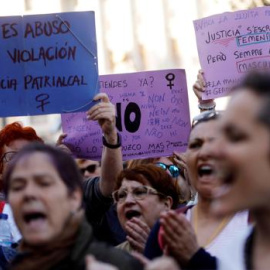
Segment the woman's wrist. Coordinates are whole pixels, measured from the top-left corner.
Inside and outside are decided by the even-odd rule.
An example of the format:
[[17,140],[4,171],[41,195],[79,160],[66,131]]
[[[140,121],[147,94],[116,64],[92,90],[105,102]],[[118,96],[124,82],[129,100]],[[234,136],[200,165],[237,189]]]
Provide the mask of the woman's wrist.
[[199,100],[198,108],[202,111],[213,110],[215,109],[216,105],[215,101],[213,100],[215,99],[210,99],[212,100]]

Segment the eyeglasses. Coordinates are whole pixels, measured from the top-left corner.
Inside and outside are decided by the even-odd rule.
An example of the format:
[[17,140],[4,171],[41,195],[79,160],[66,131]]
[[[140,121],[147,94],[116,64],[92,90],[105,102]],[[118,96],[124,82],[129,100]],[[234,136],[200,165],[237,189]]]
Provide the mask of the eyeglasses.
[[5,162],[6,163],[10,162],[17,153],[17,151],[8,151],[10,152],[6,152],[1,158],[1,163]]
[[157,195],[166,196],[153,188],[152,188],[148,186],[139,186],[134,188],[130,191],[129,191],[126,189],[120,189],[113,192],[112,195],[113,198],[115,203],[123,203],[126,199],[129,193],[131,194],[135,201],[144,199],[149,195]]
[[175,165],[174,164],[168,165],[161,162],[157,162],[159,163],[156,163],[156,165],[164,170],[169,170],[170,173],[173,178],[175,178],[179,176],[180,174],[180,169]]
[[205,122],[211,120],[217,119],[222,113],[221,111],[217,111],[213,110],[211,111],[206,111],[201,113],[193,118],[192,125],[192,130],[198,123]]
[[80,171],[82,174],[83,176],[86,171],[90,173],[94,173],[97,167],[97,165],[96,164],[92,164],[90,165],[85,168],[81,168]]

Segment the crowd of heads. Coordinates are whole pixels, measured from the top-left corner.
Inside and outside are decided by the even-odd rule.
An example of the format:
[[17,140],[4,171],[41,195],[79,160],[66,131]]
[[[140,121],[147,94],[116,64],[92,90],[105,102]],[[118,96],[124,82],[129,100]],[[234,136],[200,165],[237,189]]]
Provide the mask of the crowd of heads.
[[[195,189],[197,193],[199,203],[205,202],[209,203],[213,217],[220,217],[233,214],[248,209],[254,211],[267,208],[270,191],[269,177],[270,173],[270,77],[268,72],[251,72],[241,82],[232,89],[231,98],[226,111],[222,112],[212,110],[201,113],[193,119],[187,150],[185,154],[185,158],[177,156],[142,159],[130,161],[117,177],[112,195],[120,223],[123,229],[127,230],[126,224],[134,219],[138,219],[152,229],[161,216],[163,225],[177,217],[172,214],[162,214],[189,202]],[[45,243],[49,243],[64,231],[75,214],[81,212],[83,207],[83,182],[92,177],[100,177],[102,165],[100,162],[81,159],[75,160],[68,154],[52,146],[47,146],[31,127],[23,127],[20,123],[16,122],[5,127],[0,131],[0,154],[1,158],[0,171],[4,185],[3,190],[7,200],[12,208],[15,220],[22,234],[24,243],[31,246],[38,246]],[[163,234],[169,249],[172,245],[166,236],[169,232],[168,227]]]

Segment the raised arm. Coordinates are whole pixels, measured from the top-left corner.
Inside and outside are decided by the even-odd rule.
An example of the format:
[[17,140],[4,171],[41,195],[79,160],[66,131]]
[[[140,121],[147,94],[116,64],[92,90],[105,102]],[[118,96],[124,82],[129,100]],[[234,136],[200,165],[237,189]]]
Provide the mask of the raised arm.
[[110,101],[108,96],[104,93],[98,93],[94,98],[95,101],[100,100],[100,102],[91,108],[87,113],[87,118],[90,120],[98,121],[103,133],[103,148],[101,164],[101,178],[99,182],[100,188],[102,195],[108,197],[112,194],[117,176],[123,168],[122,161],[121,138],[117,131],[115,123],[116,122],[115,117],[116,116],[115,107]]
[[214,99],[204,100],[202,99],[202,95],[206,88],[206,83],[204,77],[204,72],[201,70],[199,70],[197,75],[197,79],[193,86],[193,91],[197,97],[198,99],[198,108],[200,109],[200,113],[201,112],[209,110],[214,110],[216,105]]

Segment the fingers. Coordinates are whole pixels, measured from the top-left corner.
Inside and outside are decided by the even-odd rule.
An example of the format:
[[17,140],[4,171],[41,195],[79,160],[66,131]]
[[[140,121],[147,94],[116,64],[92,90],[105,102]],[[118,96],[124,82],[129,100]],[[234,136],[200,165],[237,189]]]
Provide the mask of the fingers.
[[174,212],[170,211],[171,212],[165,215],[162,215],[161,222],[163,230],[161,235],[164,240],[166,244],[168,249],[168,253],[171,254],[178,260],[186,261],[189,260],[198,249],[199,248],[194,230],[189,222],[183,214],[178,214]]
[[60,135],[57,140],[56,143],[57,146],[64,143],[63,142],[63,141],[65,137],[66,139],[67,135],[68,134],[64,133]]
[[95,101],[100,100],[105,103],[109,103],[110,101],[108,95],[105,93],[100,93],[96,95],[93,99]]
[[169,248],[171,248],[178,244],[181,239],[185,238],[188,231],[192,231],[190,232],[193,233],[193,231],[190,224],[186,219],[186,217],[182,214],[177,214],[176,212],[170,211],[165,215],[162,215],[160,221],[162,225],[163,229],[163,237],[165,241],[169,246]]
[[185,162],[178,160],[180,159],[174,158],[174,160],[177,164],[179,167],[180,168],[184,170],[187,169],[187,166]]
[[200,69],[197,75],[197,80],[194,84],[193,86],[193,90],[198,99],[201,100],[202,98],[202,93],[205,91],[206,87],[206,83],[204,79],[204,72],[201,70]]
[[106,113],[110,115],[110,117],[115,117],[115,108],[113,104],[111,103],[98,103],[90,109],[87,113],[87,118],[91,120],[97,120],[97,117],[101,118],[100,117],[100,115]]
[[[134,217],[134,218],[131,219],[130,222],[132,224],[138,228],[140,228],[147,233],[147,237],[150,232],[150,227],[143,221],[139,219]],[[129,223],[128,221],[127,223]]]
[[150,229],[146,223],[136,218],[134,218],[132,219],[126,223],[126,228],[125,226],[128,235],[127,238],[132,247],[141,252],[143,252],[148,237],[150,232]]
[[126,238],[128,242],[129,242],[133,249],[141,253],[143,253],[145,247],[145,243],[140,242],[137,240],[136,240],[129,236],[126,237]]
[[103,134],[114,137],[111,141],[114,141],[117,134],[115,123],[116,123],[116,111],[115,106],[111,103],[107,94],[103,93],[99,93],[92,99],[95,100],[100,100],[102,101],[95,105],[85,114],[88,120],[98,121],[99,124],[103,133]]
[[201,88],[205,88],[206,87],[206,83],[204,77],[204,72],[200,69],[197,75],[197,80],[199,83],[201,87]]
[[56,143],[57,148],[65,152],[70,155],[72,155],[72,153],[70,149],[65,145],[63,141],[65,137],[66,139],[67,135],[68,134],[64,133],[60,135],[57,140]]
[[186,152],[179,153],[175,151],[174,150],[173,154],[175,157],[176,158],[181,161],[182,161],[186,163],[187,156]]
[[108,120],[113,122],[115,118],[115,116],[114,111],[109,108],[99,108],[99,109],[92,113],[88,115],[87,116],[88,120],[92,120],[95,121],[103,119],[104,120]]
[[170,238],[171,241],[176,235],[183,234],[185,229],[185,227],[183,224],[183,219],[185,220],[185,216],[184,218],[181,218],[181,214],[178,214],[174,212],[170,211],[164,215],[162,213],[161,218],[161,220],[160,221],[163,226],[164,233],[166,237]]
[[142,241],[146,242],[146,240],[150,232],[150,228],[145,224],[146,225],[142,225],[131,221],[128,221],[126,224],[126,229],[129,235],[135,239],[140,239]]

